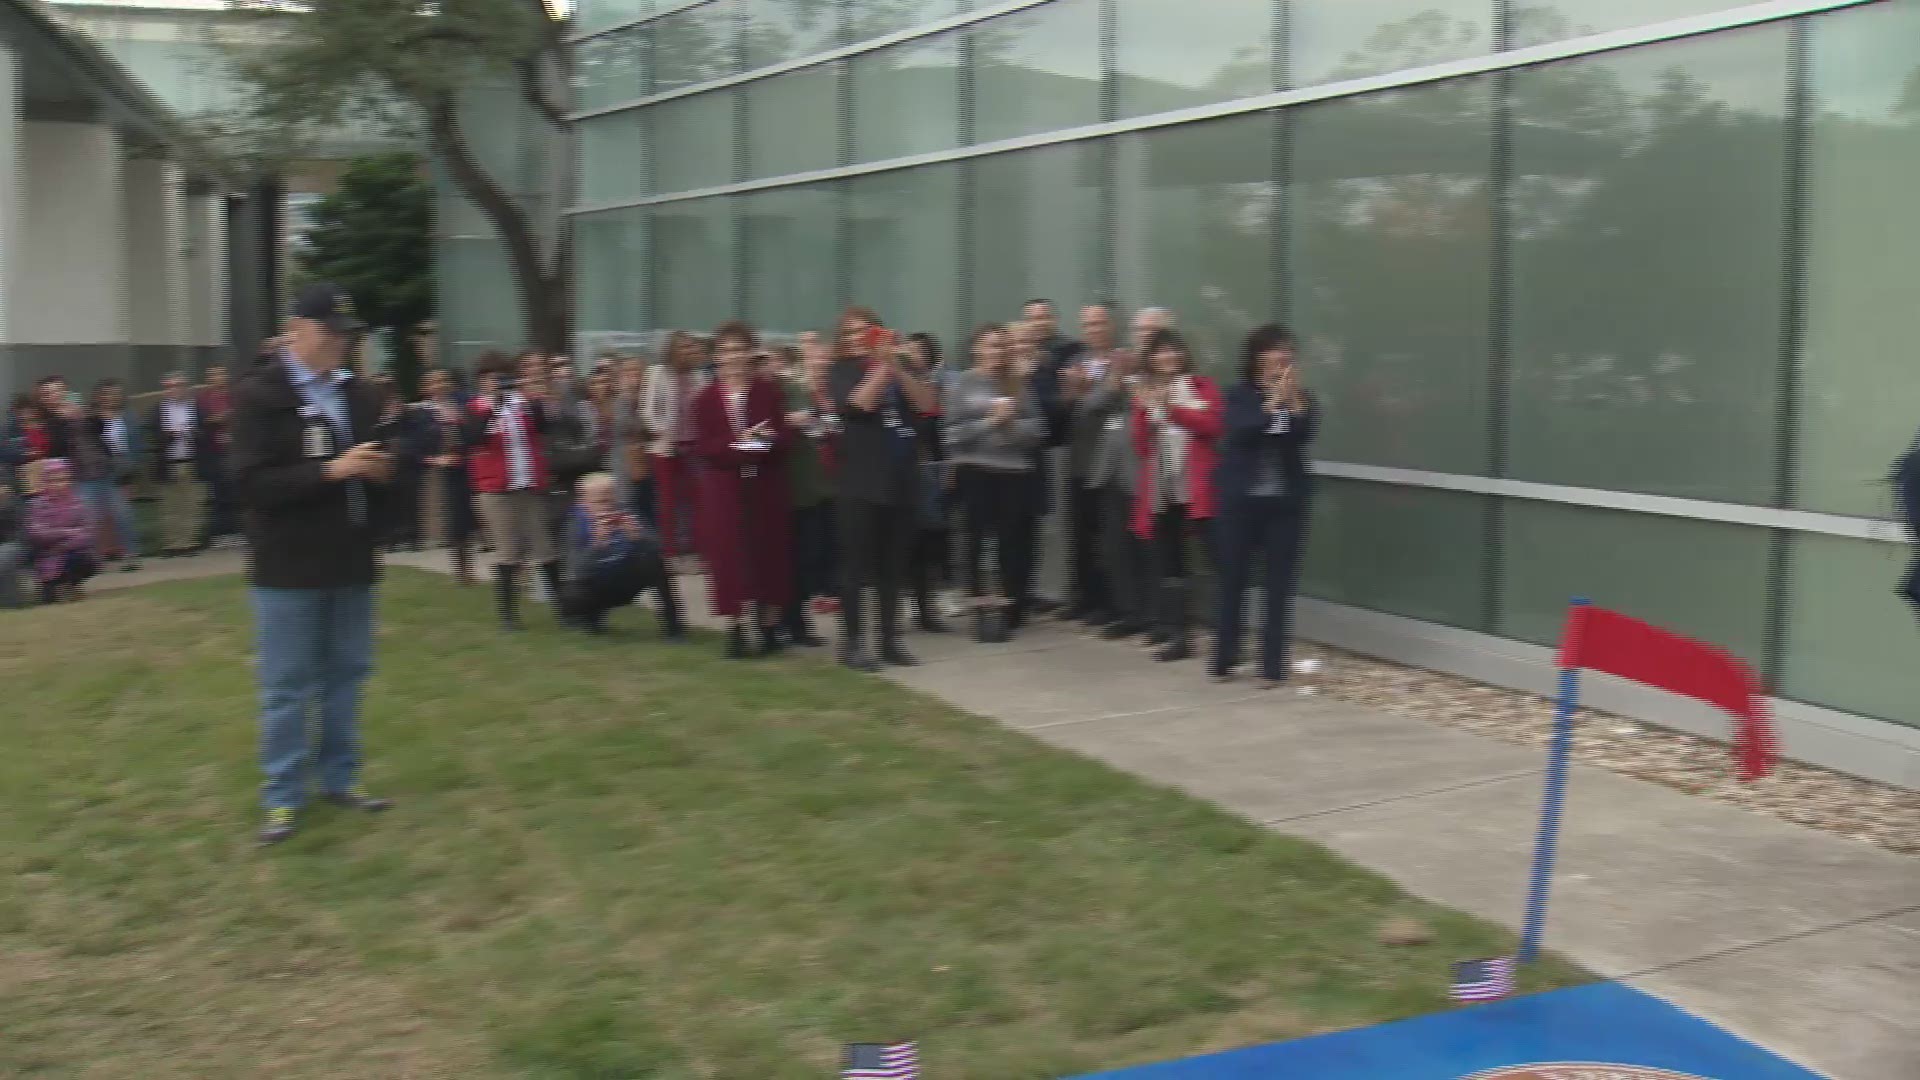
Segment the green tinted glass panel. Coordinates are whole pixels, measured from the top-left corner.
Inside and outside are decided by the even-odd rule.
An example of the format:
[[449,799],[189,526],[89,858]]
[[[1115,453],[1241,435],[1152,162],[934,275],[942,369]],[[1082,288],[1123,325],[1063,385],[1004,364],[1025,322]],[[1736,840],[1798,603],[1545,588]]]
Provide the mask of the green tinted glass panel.
[[1487,54],[1493,51],[1493,0],[1290,0],[1290,82],[1299,87],[1385,73]]
[[716,0],[650,21],[653,44],[653,92],[662,93],[734,74],[740,70],[736,17],[738,0]]
[[838,4],[832,0],[744,0],[746,16],[743,41],[744,63],[747,70],[774,65],[827,51],[840,44]]
[[934,334],[953,356],[960,328],[956,307],[959,285],[959,165],[947,164],[856,177],[849,181],[848,203],[853,301],[874,308],[890,326]]
[[1121,118],[1189,107],[1269,92],[1275,88],[1273,41],[1276,7],[1272,0],[1217,0],[1199,5],[1190,0],[1130,0],[1117,6],[1117,87]]
[[646,194],[645,149],[645,121],[650,112],[643,109],[610,114],[580,122],[577,127],[581,158],[581,198],[587,202],[635,197]]
[[777,334],[832,327],[836,303],[835,273],[838,205],[838,195],[829,185],[805,185],[739,197],[741,224],[745,253],[747,320],[763,332]]
[[655,5],[653,0],[579,0],[575,9],[576,30],[589,31],[624,22],[649,14]]
[[584,111],[610,106],[642,97],[647,93],[645,62],[646,48],[644,26],[587,39],[574,50],[574,74],[577,92],[576,107]]
[[1321,480],[1313,505],[1302,587],[1305,594],[1324,600],[1471,629],[1481,629],[1482,611],[1485,496],[1333,479]]
[[645,328],[644,291],[647,270],[645,234],[648,215],[647,208],[629,208],[575,217],[577,331],[585,342],[597,333],[638,331]]
[[1542,644],[1558,643],[1569,603],[1576,596],[1715,645],[1757,665],[1763,656],[1769,551],[1769,532],[1754,527],[1513,499],[1507,502],[1505,517],[1505,610],[1501,634]]
[[1101,79],[1099,5],[1095,0],[1056,0],[1037,8],[978,24],[970,30],[975,54],[976,142],[988,142],[1099,121]]
[[1920,625],[1913,610],[1893,592],[1915,556],[1911,546],[1804,533],[1792,538],[1786,661],[1781,690],[1784,697],[1920,726],[1920,678],[1915,671],[1915,658],[1920,656]]
[[1251,328],[1274,317],[1272,287],[1272,115],[1254,114],[1120,137],[1115,143],[1118,159],[1118,214],[1129,225],[1115,236],[1120,297],[1129,308],[1159,306],[1173,308],[1201,366],[1217,379],[1235,378],[1239,345]]
[[1307,371],[1327,410],[1317,453],[1323,458],[1458,473],[1484,473],[1488,463],[1489,304],[1492,255],[1489,190],[1492,132],[1489,84],[1483,80],[1466,80],[1332,101],[1295,109],[1287,285]]
[[1912,262],[1920,244],[1920,22],[1920,3],[1860,7],[1811,22],[1814,118],[1811,134],[1807,328],[1803,371],[1797,504],[1809,510],[1884,517],[1889,511],[1888,466],[1913,438],[1920,421],[1920,280]]
[[441,339],[450,355],[475,356],[489,349],[516,350],[525,343],[525,329],[520,319],[519,299],[503,244],[491,238],[443,239],[437,245],[436,282]]
[[651,106],[646,109],[654,155],[653,162],[656,193],[668,193],[727,184],[733,180],[736,90],[718,90]]
[[836,65],[823,65],[745,84],[739,91],[745,95],[747,122],[747,158],[750,178],[757,179],[831,167],[838,164],[838,91],[840,72]]
[[734,305],[735,224],[731,198],[722,196],[659,205],[652,208],[652,281],[658,306],[653,322],[655,329],[685,329],[705,332],[736,316]]
[[1769,26],[1521,70],[1513,76],[1516,101],[1512,342],[1512,476],[1528,480],[1746,503],[1767,503],[1774,489],[1782,267],[1786,30]]
[[[967,9],[968,0],[847,0],[851,40],[856,42],[902,31],[951,17]],[[986,6],[992,0],[975,0],[975,6]]]
[[850,59],[854,161],[873,161],[950,149],[959,144],[959,36],[957,32],[928,37]]
[[970,162],[975,171],[972,234],[973,323],[1017,320],[1027,299],[1052,298],[1058,311],[1069,312],[1098,298],[1099,147],[1095,143],[1053,146],[987,157]]
[[1515,47],[1536,45],[1591,34],[1626,29],[1715,12],[1741,6],[1750,0],[1515,0],[1512,15]]

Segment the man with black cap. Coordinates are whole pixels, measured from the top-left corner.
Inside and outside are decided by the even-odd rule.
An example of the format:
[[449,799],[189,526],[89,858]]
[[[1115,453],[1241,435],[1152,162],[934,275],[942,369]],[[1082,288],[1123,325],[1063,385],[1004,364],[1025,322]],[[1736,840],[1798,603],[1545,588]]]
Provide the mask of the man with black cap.
[[[254,366],[234,387],[230,466],[250,548],[250,585],[256,620],[265,824],[258,837],[266,845],[290,838],[309,792],[308,761],[316,756],[321,792],[332,803],[364,812],[385,811],[391,802],[373,798],[360,786],[359,710],[362,687],[372,667],[373,586],[378,575],[376,510],[381,489],[392,476],[393,460],[378,431],[383,402],[377,386],[353,376],[345,362],[364,325],[355,315],[350,298],[334,284],[312,284],[298,291],[278,357]],[[308,710],[320,714],[317,756],[309,748]]]

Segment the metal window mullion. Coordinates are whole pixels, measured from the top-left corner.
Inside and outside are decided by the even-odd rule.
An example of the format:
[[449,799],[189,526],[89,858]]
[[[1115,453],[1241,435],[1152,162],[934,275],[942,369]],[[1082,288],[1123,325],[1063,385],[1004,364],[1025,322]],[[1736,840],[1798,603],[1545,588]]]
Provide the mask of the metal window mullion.
[[1269,267],[1277,311],[1275,316],[1284,324],[1291,325],[1295,306],[1290,261],[1293,242],[1292,221],[1292,189],[1294,126],[1291,110],[1275,109],[1269,114],[1271,119],[1269,222]]
[[[1787,84],[1782,230],[1782,299],[1777,379],[1774,508],[1792,510],[1796,497],[1807,314],[1808,230],[1812,109],[1810,19],[1795,19],[1788,27]],[[1785,670],[1792,581],[1792,540],[1789,531],[1777,528],[1770,534],[1763,675],[1770,693],[1779,694]]]
[[1292,0],[1271,0],[1272,8],[1271,39],[1270,43],[1271,89],[1277,93],[1292,88],[1292,69],[1291,56],[1293,23],[1292,14]]
[[[1097,265],[1094,276],[1098,302],[1109,303],[1117,291],[1118,169],[1118,135],[1096,141],[1093,146],[1097,184],[1097,237],[1095,255]],[[1119,112],[1119,86],[1118,44],[1120,0],[1100,0],[1099,13],[1100,117],[1103,122],[1117,121]]]
[[[1510,469],[1513,362],[1512,335],[1513,307],[1513,207],[1515,176],[1514,131],[1514,72],[1504,71],[1494,74],[1490,91],[1491,151],[1489,165],[1489,269],[1486,475],[1505,480]],[[1507,597],[1506,551],[1508,507],[1505,497],[1492,496],[1483,508],[1482,629],[1495,634],[1504,620]],[[1508,3],[1497,4],[1496,34],[1501,48],[1509,47]]]
[[[837,305],[842,311],[854,303],[854,246],[853,181],[849,178],[841,178],[831,182],[833,197],[830,201],[835,215],[833,267]],[[857,103],[854,91],[854,73],[851,60],[836,61],[837,76],[836,87],[837,116],[836,123],[838,161],[843,166],[852,165],[856,153],[855,132]],[[852,0],[839,0],[840,40],[845,41],[851,36]]]
[[[974,325],[975,287],[973,267],[975,239],[973,225],[975,190],[977,185],[976,162],[972,159],[962,159],[953,165],[957,170],[956,257],[958,263],[956,309],[958,329],[964,342]],[[977,123],[977,54],[973,29],[969,28],[960,34],[958,58],[959,63],[957,142],[960,147],[970,147],[975,143]]]

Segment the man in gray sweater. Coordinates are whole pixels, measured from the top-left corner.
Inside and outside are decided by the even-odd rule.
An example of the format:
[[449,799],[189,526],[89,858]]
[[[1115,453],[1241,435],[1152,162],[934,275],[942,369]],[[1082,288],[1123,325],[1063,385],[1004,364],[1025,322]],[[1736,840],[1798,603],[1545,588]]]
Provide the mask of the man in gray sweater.
[[1092,365],[1084,372],[1085,389],[1075,403],[1075,483],[1081,486],[1098,517],[1090,537],[1110,613],[1101,635],[1112,640],[1129,637],[1147,629],[1152,570],[1145,543],[1131,531],[1132,511],[1140,464],[1132,439],[1132,390],[1139,361],[1133,352],[1125,349],[1108,349],[1103,361]]

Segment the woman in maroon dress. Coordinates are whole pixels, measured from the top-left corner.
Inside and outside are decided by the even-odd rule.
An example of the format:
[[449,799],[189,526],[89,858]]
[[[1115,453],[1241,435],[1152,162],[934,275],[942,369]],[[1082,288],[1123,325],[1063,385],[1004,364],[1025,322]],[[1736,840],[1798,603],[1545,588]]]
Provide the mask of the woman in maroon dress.
[[760,633],[760,655],[778,652],[781,609],[790,599],[789,489],[784,460],[792,430],[786,425],[783,392],[755,370],[757,339],[745,324],[730,321],[715,333],[717,379],[698,394],[693,402],[694,452],[704,469],[701,480],[700,547],[708,567],[712,608],[729,622],[727,656],[741,659],[749,654],[746,626],[749,605]]

